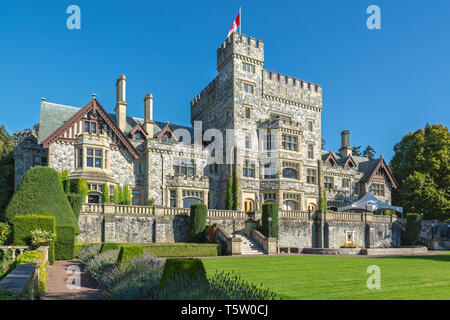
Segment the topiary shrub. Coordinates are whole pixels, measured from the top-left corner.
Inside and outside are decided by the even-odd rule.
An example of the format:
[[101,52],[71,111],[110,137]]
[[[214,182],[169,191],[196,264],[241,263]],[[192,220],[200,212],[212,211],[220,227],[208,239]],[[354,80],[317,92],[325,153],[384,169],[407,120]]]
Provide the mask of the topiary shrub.
[[127,263],[131,258],[141,256],[144,252],[142,246],[138,245],[121,245],[119,255],[117,261],[121,264]]
[[408,213],[406,216],[407,223],[406,221],[405,243],[407,245],[414,245],[417,243],[420,233],[421,228],[422,220],[420,215],[415,213]]
[[203,264],[200,259],[186,258],[177,258],[175,259],[168,259],[166,260],[160,284],[160,288],[163,288],[169,285],[171,281],[175,281],[180,278],[187,279],[192,279],[199,280],[202,282],[207,282],[206,272]]
[[71,226],[57,226],[56,231],[57,237],[55,243],[55,260],[71,260],[75,258],[75,229]]
[[203,230],[205,229],[206,223],[207,209],[206,205],[201,203],[192,204],[190,210],[189,238],[189,242],[203,242]]
[[78,194],[68,194],[67,197],[73,211],[75,217],[78,222],[78,220],[79,216],[85,196]]
[[105,252],[109,250],[119,250],[121,245],[117,243],[103,243],[100,251],[101,253]]
[[[275,203],[271,202],[267,202],[262,205],[262,216],[261,220],[262,226],[262,233],[267,237],[273,237],[278,239],[278,205]],[[270,216],[272,220],[271,223],[271,235],[268,234],[269,232],[268,228],[269,224],[268,219]]]
[[79,233],[78,224],[70,204],[65,194],[58,177],[58,173],[54,169],[47,167],[33,167],[28,170],[9,203],[5,212],[7,221],[11,221],[16,215],[36,214],[40,214],[52,216],[56,217],[56,225],[61,226],[73,226],[77,234]]
[[[46,231],[53,233],[56,233],[55,222],[56,218],[52,216],[36,215],[18,215],[13,218],[12,222],[13,226],[13,243],[16,245],[31,245],[31,232],[38,229]],[[55,245],[53,241],[49,245],[48,259],[50,264],[53,264],[55,260]]]

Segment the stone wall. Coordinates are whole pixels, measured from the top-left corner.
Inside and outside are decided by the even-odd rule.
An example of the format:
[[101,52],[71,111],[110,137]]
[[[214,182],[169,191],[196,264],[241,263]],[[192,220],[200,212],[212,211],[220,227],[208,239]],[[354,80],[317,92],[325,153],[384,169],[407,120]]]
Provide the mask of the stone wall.
[[[401,229],[396,227],[396,223],[384,222],[349,221],[339,220],[323,221],[319,219],[301,218],[279,218],[279,239],[278,246],[284,248],[309,248],[313,247],[340,248],[346,244],[346,232],[353,231],[353,245],[360,247],[383,248],[401,245]],[[189,218],[188,214],[155,215],[150,213],[140,214],[121,213],[111,214],[104,214],[100,212],[81,212],[79,220],[80,234],[78,238],[78,242],[119,242],[142,243],[155,242],[160,243],[187,242],[189,237]],[[213,212],[207,216],[207,225],[216,224],[224,229],[227,233],[232,234],[234,229],[238,232],[245,228],[245,218],[237,212],[235,221],[230,217],[212,216],[222,214]],[[322,247],[322,233],[324,245]]]

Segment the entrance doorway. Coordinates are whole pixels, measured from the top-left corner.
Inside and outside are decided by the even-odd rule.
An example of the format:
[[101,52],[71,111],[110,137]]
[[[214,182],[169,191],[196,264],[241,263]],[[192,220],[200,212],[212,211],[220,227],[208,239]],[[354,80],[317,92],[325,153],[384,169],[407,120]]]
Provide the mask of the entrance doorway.
[[244,202],[244,211],[249,212],[254,212],[254,201],[250,199],[245,199]]
[[349,247],[353,247],[354,243],[354,232],[352,231],[346,231],[346,246]]

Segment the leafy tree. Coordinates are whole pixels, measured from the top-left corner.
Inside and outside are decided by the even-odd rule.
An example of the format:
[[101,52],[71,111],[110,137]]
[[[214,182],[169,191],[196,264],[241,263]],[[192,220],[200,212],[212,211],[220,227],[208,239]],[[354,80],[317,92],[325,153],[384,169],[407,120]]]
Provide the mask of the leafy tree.
[[361,156],[361,152],[360,150],[361,146],[356,146],[352,147],[352,154],[356,156]]
[[450,218],[450,156],[449,152],[450,138],[448,128],[441,125],[427,125],[424,129],[420,129],[413,133],[409,133],[404,136],[401,141],[394,146],[395,153],[390,163],[391,171],[399,183],[399,189],[393,190],[392,197],[393,201],[398,205],[403,206],[406,212],[411,212],[424,213],[425,219],[435,218],[440,219]]
[[363,152],[363,156],[369,158],[371,160],[373,160],[376,153],[376,152],[372,146],[368,145]]
[[7,133],[4,126],[0,126],[0,222],[4,216],[4,210],[9,200],[14,192],[14,169],[13,146],[13,140],[11,136]]

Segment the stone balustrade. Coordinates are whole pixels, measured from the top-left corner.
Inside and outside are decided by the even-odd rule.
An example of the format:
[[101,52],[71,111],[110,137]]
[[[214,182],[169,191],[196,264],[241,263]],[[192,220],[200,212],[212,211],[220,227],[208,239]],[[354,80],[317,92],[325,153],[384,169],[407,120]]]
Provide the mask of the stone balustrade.
[[32,247],[30,246],[20,246],[13,245],[9,246],[0,246],[0,250],[3,252],[3,256],[5,256],[8,250],[11,250],[12,254],[11,262],[15,261],[16,257],[16,252],[19,251],[19,255],[28,250],[32,250]]
[[284,218],[303,219],[311,219],[313,213],[309,211],[295,211],[281,210],[279,213],[279,218]]
[[[310,211],[297,211],[279,210],[279,219],[314,220],[320,220],[322,216],[324,220],[331,221],[335,220],[340,221],[368,222],[385,223],[391,223],[396,221],[397,217],[393,215],[391,216],[377,215],[367,212],[360,213],[338,212],[333,211],[319,212],[315,213]],[[190,215],[190,208],[177,208],[156,206],[154,207],[146,206],[124,205],[118,205],[110,203],[100,204],[90,204],[86,203],[82,205],[82,212],[88,213],[111,214],[143,215],[160,216]],[[246,219],[250,217],[257,220],[261,219],[261,212],[249,213],[242,211],[214,209],[208,209],[207,218],[242,219]]]

